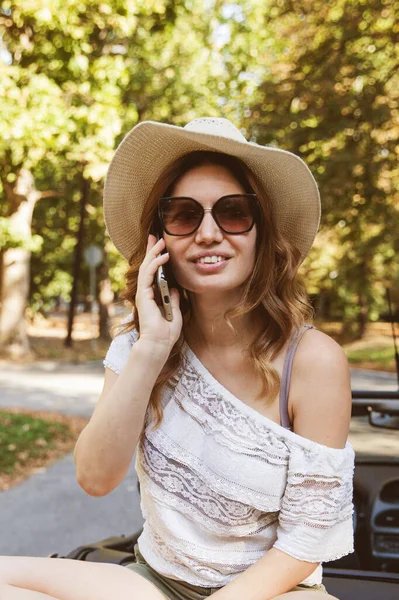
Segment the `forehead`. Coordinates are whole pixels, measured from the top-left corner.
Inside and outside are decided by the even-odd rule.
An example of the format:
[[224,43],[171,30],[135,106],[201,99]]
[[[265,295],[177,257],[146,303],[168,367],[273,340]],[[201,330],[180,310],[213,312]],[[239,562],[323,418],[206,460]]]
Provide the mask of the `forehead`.
[[234,193],[244,193],[245,191],[243,187],[230,170],[225,167],[220,165],[207,163],[192,168],[183,174],[177,181],[173,187],[172,191],[172,195],[184,196],[185,195],[193,197],[200,200],[216,199],[224,195]]

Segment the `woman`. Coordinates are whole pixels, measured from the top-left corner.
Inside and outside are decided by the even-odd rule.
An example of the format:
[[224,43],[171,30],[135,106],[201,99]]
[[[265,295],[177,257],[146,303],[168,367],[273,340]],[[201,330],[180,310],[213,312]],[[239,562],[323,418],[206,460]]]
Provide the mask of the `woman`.
[[[183,128],[150,122],[137,125],[119,146],[110,167],[105,188],[104,207],[108,231],[115,245],[130,262],[125,297],[132,305],[132,316],[113,341],[104,362],[106,367],[104,389],[90,422],[80,436],[75,451],[78,483],[90,494],[100,496],[111,492],[126,476],[136,445],[144,528],[135,550],[137,561],[128,568],[63,560],[7,557],[0,560],[1,599],[103,600],[116,598],[200,600],[211,595],[217,600],[331,599],[321,582],[321,563],[353,552],[352,507],[353,450],[347,440],[351,409],[351,392],[347,360],[339,345],[307,322],[313,313],[296,277],[297,269],[311,247],[318,228],[320,211],[318,188],[304,162],[287,152],[250,143],[226,119],[197,119]],[[159,266],[164,265],[171,292],[172,321],[167,320],[157,302],[154,280]]]

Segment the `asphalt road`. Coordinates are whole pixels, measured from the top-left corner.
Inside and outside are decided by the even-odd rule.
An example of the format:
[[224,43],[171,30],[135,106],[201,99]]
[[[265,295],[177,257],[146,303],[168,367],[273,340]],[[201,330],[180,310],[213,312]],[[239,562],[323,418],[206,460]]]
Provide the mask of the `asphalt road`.
[[[0,494],[0,554],[45,556],[52,553],[65,554],[81,544],[95,541],[112,535],[129,534],[136,530],[142,523],[136,477],[133,464],[126,478],[115,491],[103,498],[94,498],[86,495],[76,483],[73,459],[70,453],[62,460],[34,475],[20,485]],[[103,369],[100,362],[83,365],[65,365],[49,362],[31,365],[13,365],[0,361],[0,407],[25,407],[34,410],[47,410],[90,417],[102,389]],[[354,419],[350,439],[357,451],[369,451],[372,445],[377,452],[399,454],[399,437],[396,431],[389,432],[370,428],[364,419]],[[351,374],[353,389],[397,389],[396,377],[390,374],[353,370]]]
[[[71,453],[64,459],[41,471],[19,485],[5,492],[0,493],[0,554],[46,556],[55,552],[62,555],[81,545],[114,535],[129,534],[138,529],[142,523],[136,475],[133,464],[127,476],[120,486],[110,494],[101,498],[89,497],[78,485],[75,478],[75,467]],[[32,365],[13,365],[0,362],[0,407],[23,407],[35,410],[45,410],[90,417],[102,389],[103,369],[101,362],[82,365],[61,365],[54,362],[45,362]]]

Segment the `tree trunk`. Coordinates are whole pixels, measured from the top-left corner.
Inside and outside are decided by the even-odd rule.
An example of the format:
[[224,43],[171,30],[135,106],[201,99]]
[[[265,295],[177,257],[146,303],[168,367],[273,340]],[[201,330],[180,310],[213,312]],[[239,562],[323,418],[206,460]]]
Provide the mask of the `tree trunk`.
[[326,292],[322,290],[317,296],[314,303],[315,305],[315,312],[318,320],[323,321],[328,319],[330,315],[329,310],[330,300]]
[[[30,276],[30,251],[21,247],[2,249],[1,255],[0,302],[0,347],[9,347],[12,343],[13,353],[24,354],[29,353],[29,346],[26,328],[25,313],[28,301]],[[32,216],[35,204],[42,194],[36,190],[33,176],[30,171],[21,168],[15,186],[5,185],[7,200],[12,208],[12,213],[9,217],[14,231],[22,239],[29,239],[31,235]]]
[[368,321],[368,305],[366,296],[363,294],[359,294],[359,302],[360,310],[358,316],[358,338],[361,339],[365,337]]
[[360,267],[359,288],[358,296],[359,308],[360,308],[357,319],[358,327],[358,339],[361,339],[365,337],[368,322],[369,312],[368,300],[369,282],[369,273],[368,271],[369,257],[367,252],[365,252],[362,263]]
[[73,271],[73,280],[69,307],[67,336],[64,343],[67,348],[72,347],[72,335],[76,304],[79,279],[80,279],[81,266],[83,255],[84,227],[85,208],[88,201],[89,191],[89,181],[82,176],[82,192],[80,202],[80,217],[79,226],[77,234],[77,241],[75,247]]

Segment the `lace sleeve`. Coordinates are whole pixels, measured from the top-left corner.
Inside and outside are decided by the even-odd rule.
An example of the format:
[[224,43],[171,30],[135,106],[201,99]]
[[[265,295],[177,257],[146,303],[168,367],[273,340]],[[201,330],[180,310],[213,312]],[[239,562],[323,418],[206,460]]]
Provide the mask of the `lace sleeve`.
[[[138,333],[136,329],[134,329],[126,333],[118,333],[112,341],[103,362],[104,367],[107,367],[118,374],[121,372],[128,359],[132,347],[138,338]],[[122,321],[121,324],[125,324],[131,320],[131,316],[129,316]]]
[[275,547],[300,560],[318,563],[334,560],[353,552],[353,523],[352,519],[353,507],[353,486],[354,452],[349,442],[344,449],[333,449],[313,442],[304,446],[294,446],[290,454],[287,482],[280,511]]

